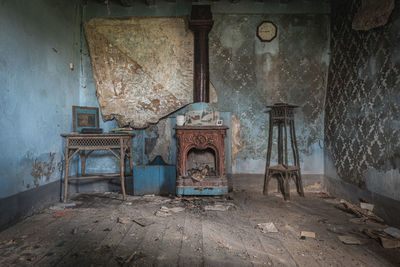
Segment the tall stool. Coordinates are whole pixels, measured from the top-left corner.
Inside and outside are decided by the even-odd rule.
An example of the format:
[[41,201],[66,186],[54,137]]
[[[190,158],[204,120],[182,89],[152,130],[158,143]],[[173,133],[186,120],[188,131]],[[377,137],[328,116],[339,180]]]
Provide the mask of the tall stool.
[[[299,155],[296,138],[294,123],[294,108],[299,107],[285,103],[277,103],[271,106],[266,106],[271,109],[268,111],[269,115],[269,129],[268,146],[266,164],[264,182],[263,194],[268,196],[268,185],[272,177],[278,178],[278,190],[282,193],[285,200],[290,200],[290,179],[294,179],[297,189],[297,191],[300,196],[304,196],[304,192],[302,183],[300,167]],[[273,141],[274,127],[278,128],[277,144],[278,160],[277,165],[270,166],[271,161],[272,141]],[[290,134],[290,143],[293,157],[293,161],[291,165],[289,165],[288,156],[288,130]]]

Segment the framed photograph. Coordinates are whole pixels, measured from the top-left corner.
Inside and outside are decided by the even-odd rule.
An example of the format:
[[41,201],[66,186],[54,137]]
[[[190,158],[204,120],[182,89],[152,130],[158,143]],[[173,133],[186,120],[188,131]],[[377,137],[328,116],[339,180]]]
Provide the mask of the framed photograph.
[[99,128],[99,109],[96,107],[90,107],[74,106],[72,107],[73,115],[73,131],[75,132],[79,132],[84,128]]

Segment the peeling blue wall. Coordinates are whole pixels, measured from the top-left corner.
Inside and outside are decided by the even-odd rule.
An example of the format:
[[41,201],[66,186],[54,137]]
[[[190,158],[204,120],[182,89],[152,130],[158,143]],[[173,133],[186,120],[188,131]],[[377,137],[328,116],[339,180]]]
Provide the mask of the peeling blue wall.
[[[74,1],[53,0],[27,1],[0,1],[0,111],[1,115],[0,120],[1,135],[0,142],[1,151],[0,156],[0,198],[4,198],[29,189],[60,179],[60,164],[62,156],[62,140],[59,133],[72,131],[72,113],[71,106],[79,103],[80,30],[80,9],[78,0]],[[75,64],[75,70],[70,70],[69,63]]]
[[[133,7],[123,7],[113,0],[108,7],[92,0],[86,6],[79,0],[64,0],[10,1],[0,0],[0,108],[2,115],[0,119],[1,132],[0,177],[0,198],[5,198],[30,189],[59,180],[62,174],[63,141],[59,134],[72,131],[72,105],[98,106],[86,43],[80,24],[94,17],[151,16],[184,16],[190,14],[192,1],[179,0],[175,3],[158,0],[156,6],[146,6],[143,1],[134,1]],[[226,0],[216,2],[199,2],[210,4],[215,15],[215,28],[210,35],[211,75],[218,97],[218,103],[214,104],[223,114],[228,124],[230,113],[239,117],[243,126],[241,134],[245,147],[237,156],[234,168],[238,169],[242,166],[251,166],[255,172],[262,172],[265,160],[267,119],[263,113],[264,105],[280,99],[269,95],[275,88],[262,86],[272,61],[275,67],[285,66],[293,73],[295,68],[285,65],[294,57],[297,63],[303,62],[301,56],[311,57],[313,64],[325,68],[327,51],[325,35],[317,36],[326,31],[326,18],[329,13],[329,1],[291,1],[285,4],[280,1],[256,2],[252,0],[243,0],[235,5]],[[322,114],[317,103],[312,101],[302,101],[303,107],[300,118],[299,130],[306,158],[311,154],[313,162],[318,156],[320,136],[314,132],[319,129]],[[241,74],[254,75],[254,80],[242,88],[236,87],[235,68],[225,73],[216,71],[216,66],[226,64],[217,52],[215,45],[222,41],[222,47],[232,54],[236,66],[248,66],[255,63],[253,67],[238,69]],[[278,23],[279,39],[269,48],[260,46],[255,38],[256,25],[263,19],[271,19]],[[116,171],[117,165],[112,157],[99,153],[87,161],[87,171]],[[145,138],[149,136],[143,131],[138,131],[134,141],[134,164],[146,164],[149,159],[145,153]],[[302,74],[296,72],[294,77],[281,78],[280,81],[288,80],[283,91],[289,101],[298,99],[299,94],[307,94],[312,90],[304,86],[296,91],[294,85]],[[233,35],[241,41],[219,39],[219,35],[228,23],[232,27],[241,26]],[[116,126],[115,121],[104,122],[99,124],[105,131]],[[291,52],[290,57],[272,57],[280,52]],[[306,139],[308,135],[318,136],[311,142]],[[310,171],[319,173],[319,163]],[[324,94],[324,87],[320,86],[317,94]],[[78,166],[76,162],[70,171],[75,172]],[[68,67],[71,62],[75,65],[73,71]],[[168,158],[175,158],[172,149]],[[305,81],[312,80],[314,76],[307,76]],[[228,158],[228,171],[232,166]],[[238,50],[232,50],[239,43]],[[309,124],[313,132],[308,132]],[[247,23],[243,23],[244,18],[248,19]],[[312,113],[317,107],[318,113]],[[319,52],[313,56],[314,51]]]
[[[302,106],[296,116],[296,126],[301,155],[301,162],[304,173],[323,174],[323,126],[324,114],[323,110],[329,57],[329,23],[330,1],[291,1],[285,4],[278,1],[258,2],[247,0],[234,4],[227,1],[203,2],[211,5],[215,23],[210,35],[210,78],[215,88],[218,99],[213,105],[217,110],[234,115],[239,119],[242,126],[241,137],[244,146],[233,161],[227,157],[228,169],[235,173],[264,173],[267,145],[268,115],[264,113],[266,105],[281,101],[286,101]],[[90,0],[83,10],[83,23],[95,17],[152,16],[185,16],[190,14],[192,1],[178,1],[174,3],[163,1],[157,1],[157,5],[149,7],[143,3],[135,1],[133,7],[123,7],[112,2],[108,7]],[[85,43],[83,43],[81,91],[81,103],[97,104],[90,60]],[[278,26],[278,38],[270,43],[261,43],[256,36],[256,28],[262,20],[273,20]],[[148,160],[144,142],[155,136],[142,131],[137,131],[136,146],[137,152],[135,162],[139,164],[146,164]],[[228,134],[228,142],[232,143]],[[230,121],[228,117],[225,122]]]

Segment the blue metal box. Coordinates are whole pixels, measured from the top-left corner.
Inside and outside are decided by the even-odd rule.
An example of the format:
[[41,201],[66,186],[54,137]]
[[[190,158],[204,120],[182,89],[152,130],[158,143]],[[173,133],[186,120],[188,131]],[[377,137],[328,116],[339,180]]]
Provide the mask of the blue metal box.
[[142,165],[133,167],[133,189],[134,195],[144,195],[148,194],[163,195],[168,195],[170,194],[175,195],[176,191],[176,169],[175,165]]

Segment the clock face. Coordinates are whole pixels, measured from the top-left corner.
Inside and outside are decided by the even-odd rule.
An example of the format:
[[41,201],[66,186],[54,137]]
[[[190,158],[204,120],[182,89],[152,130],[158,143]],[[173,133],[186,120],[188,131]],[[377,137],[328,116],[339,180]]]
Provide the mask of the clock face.
[[262,41],[266,41],[268,42],[273,40],[277,35],[277,28],[275,24],[269,21],[264,21],[258,26],[257,30],[257,34],[258,38]]

